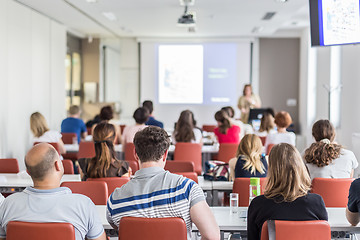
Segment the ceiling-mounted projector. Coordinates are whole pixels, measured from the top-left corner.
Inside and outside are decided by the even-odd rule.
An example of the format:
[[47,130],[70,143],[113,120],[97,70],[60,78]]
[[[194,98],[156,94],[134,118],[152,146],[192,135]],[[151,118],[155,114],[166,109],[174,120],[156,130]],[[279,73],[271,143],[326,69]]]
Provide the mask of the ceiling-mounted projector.
[[189,27],[195,26],[195,19],[194,14],[190,13],[187,12],[187,6],[185,6],[185,10],[183,15],[178,19],[178,26]]

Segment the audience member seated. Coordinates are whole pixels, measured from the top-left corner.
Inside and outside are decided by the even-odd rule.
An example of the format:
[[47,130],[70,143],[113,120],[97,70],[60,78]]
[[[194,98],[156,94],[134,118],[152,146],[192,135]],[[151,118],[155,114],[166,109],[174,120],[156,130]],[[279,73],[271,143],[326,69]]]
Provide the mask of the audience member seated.
[[261,106],[261,102],[260,97],[252,92],[252,88],[251,84],[246,84],[244,87],[243,92],[243,96],[240,97],[238,101],[238,108],[240,109],[241,113],[241,121],[246,124],[248,123],[250,109],[253,108],[260,108]]
[[73,105],[72,105],[69,110],[69,117],[63,120],[61,126],[61,132],[64,133],[77,133],[78,143],[87,136],[87,129],[82,119],[80,119],[81,110],[80,110],[79,106]]
[[[109,123],[113,125],[116,131],[115,143],[121,144],[122,139],[122,135],[120,125],[110,123],[110,120],[113,119],[113,110],[111,106],[105,106],[101,109],[99,117],[100,118],[100,122],[105,122]],[[94,124],[92,127],[92,134],[94,130],[97,124]]]
[[[173,174],[164,170],[169,147],[170,143],[170,139],[166,131],[158,127],[150,126],[136,133],[134,140],[137,160],[140,162],[140,169],[135,174],[133,179],[113,192],[108,200],[107,207],[107,220],[116,230],[119,226],[120,219],[127,216],[156,218],[173,217],[180,217],[185,220],[188,236],[188,240],[191,240],[192,221],[196,225],[203,239],[220,239],[219,229],[212,213],[205,200],[204,194],[202,190],[194,181],[179,175]],[[141,196],[141,205],[137,199]],[[176,191],[169,191],[172,189],[176,189]]]
[[277,132],[275,133],[269,134],[266,139],[265,147],[265,151],[266,151],[269,144],[272,144],[287,143],[292,145],[295,146],[296,136],[293,132],[289,132],[285,129],[288,128],[292,122],[292,119],[289,113],[284,111],[280,111],[282,112],[278,112],[275,116],[275,123],[277,127]]
[[93,178],[116,177],[127,176],[129,177],[131,173],[131,169],[126,161],[116,159],[116,153],[114,147],[114,142],[116,133],[113,125],[105,122],[100,122],[95,128],[93,134],[93,139],[95,146],[95,154],[96,154],[94,158],[82,158],[78,160],[80,166],[80,170],[81,177],[84,181],[88,178]]
[[324,202],[320,195],[309,193],[311,186],[311,180],[300,154],[294,146],[286,143],[281,143],[273,147],[270,153],[269,160],[269,168],[267,176],[267,182],[264,194],[254,198],[250,204],[248,211],[248,220],[247,225],[248,239],[259,240],[262,226],[265,221],[270,220],[287,220],[296,221],[319,220],[328,220],[328,217]]
[[161,128],[163,128],[163,123],[155,119],[153,115],[152,116],[153,110],[153,102],[149,100],[147,100],[143,102],[143,107],[147,109],[148,109],[149,113],[149,117],[146,123],[144,124],[148,125],[157,126]]
[[334,143],[335,135],[335,129],[329,120],[318,120],[313,126],[312,130],[312,134],[316,142],[312,143],[311,145],[305,152],[304,158],[310,174],[311,179],[316,178],[353,178],[354,169],[358,167],[358,162],[353,152],[349,150],[343,148],[341,145]]
[[[228,114],[229,118],[229,119],[231,123],[232,124],[236,125],[240,127],[240,132],[239,136],[241,140],[246,134],[250,134],[254,132],[253,131],[252,127],[248,124],[245,124],[241,121],[234,118],[235,113],[234,109],[230,106],[226,106],[226,107],[221,108],[221,110],[226,112]],[[245,125],[249,126],[247,127],[245,127]],[[247,133],[246,131],[247,129]]]
[[176,145],[176,142],[182,142],[201,143],[202,141],[202,132],[197,128],[195,128],[194,123],[194,119],[193,114],[190,110],[186,110],[181,112],[180,116],[176,124],[176,126],[175,130],[172,135],[172,143]]
[[266,177],[266,173],[268,168],[268,165],[264,155],[262,153],[262,144],[260,139],[257,135],[251,134],[247,134],[240,142],[236,155],[236,158],[232,158],[229,162],[230,171],[230,175],[229,180],[233,181],[235,177]]
[[136,109],[133,115],[133,117],[136,123],[135,125],[127,126],[124,129],[123,135],[122,137],[123,149],[125,152],[125,147],[126,143],[132,143],[135,135],[138,131],[142,130],[147,127],[145,124],[147,122],[149,115],[149,113],[147,109],[143,107],[140,107]]
[[348,221],[351,225],[355,226],[359,223],[360,219],[360,213],[359,215],[360,205],[360,178],[354,180],[351,185],[349,190],[348,203],[346,210],[346,216]]
[[255,134],[259,136],[260,137],[265,137],[270,134],[273,134],[277,132],[274,127],[275,127],[275,123],[274,118],[269,112],[265,112],[262,117],[261,120],[259,131],[258,130]]
[[60,181],[63,175],[64,171],[62,163],[56,150],[50,145],[45,143],[41,143],[33,147],[27,154],[25,158],[25,163],[27,170],[33,181],[34,187],[27,187],[24,191],[10,195],[3,202],[0,209],[0,239],[6,239],[6,230],[7,224],[11,221],[38,222],[66,222],[71,223],[74,227],[76,240],[92,239],[105,240],[106,236],[100,219],[94,204],[88,197],[78,194],[73,194],[69,188],[64,187],[60,187]]
[[239,135],[240,133],[240,127],[231,123],[230,119],[226,111],[222,110],[221,110],[215,113],[215,120],[217,121],[218,127],[214,129],[214,132],[217,137],[219,143],[239,143],[240,139]]
[[59,150],[61,154],[67,153],[64,144],[62,140],[62,135],[57,131],[53,130],[49,130],[48,125],[46,121],[44,116],[40,113],[36,112],[31,115],[30,120],[30,128],[34,136],[33,141],[33,143],[40,142],[51,142],[58,143]]

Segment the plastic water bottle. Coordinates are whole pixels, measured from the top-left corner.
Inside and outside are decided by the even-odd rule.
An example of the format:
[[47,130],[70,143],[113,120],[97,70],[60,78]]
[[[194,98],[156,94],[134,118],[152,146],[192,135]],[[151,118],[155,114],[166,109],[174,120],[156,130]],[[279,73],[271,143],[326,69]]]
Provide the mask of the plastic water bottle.
[[260,182],[260,178],[250,178],[250,183],[249,190],[250,188],[249,201],[249,205],[253,199],[261,194]]

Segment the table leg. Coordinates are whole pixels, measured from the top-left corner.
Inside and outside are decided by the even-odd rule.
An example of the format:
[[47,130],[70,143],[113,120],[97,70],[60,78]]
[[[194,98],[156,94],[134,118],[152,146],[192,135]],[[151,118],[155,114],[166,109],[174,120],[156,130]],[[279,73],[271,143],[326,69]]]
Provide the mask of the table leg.
[[212,200],[213,198],[212,205],[213,206],[219,206],[219,202],[218,195],[219,191],[217,190],[213,190],[213,196]]
[[224,231],[220,231],[220,239],[223,240],[224,240]]

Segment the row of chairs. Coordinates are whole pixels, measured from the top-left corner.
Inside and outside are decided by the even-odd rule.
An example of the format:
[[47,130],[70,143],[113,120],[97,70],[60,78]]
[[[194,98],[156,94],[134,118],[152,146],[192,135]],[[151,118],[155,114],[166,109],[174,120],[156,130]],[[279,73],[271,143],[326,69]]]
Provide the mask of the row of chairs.
[[[349,190],[351,184],[354,179],[352,178],[343,178],[339,179],[329,178],[314,178],[312,182],[312,186],[311,191],[313,193],[319,194],[323,199],[326,207],[345,207],[347,206]],[[249,204],[249,192],[250,178],[236,178],[233,185],[233,193],[239,193],[239,207],[247,207]],[[266,178],[260,178],[261,193],[263,194],[266,182]]]

